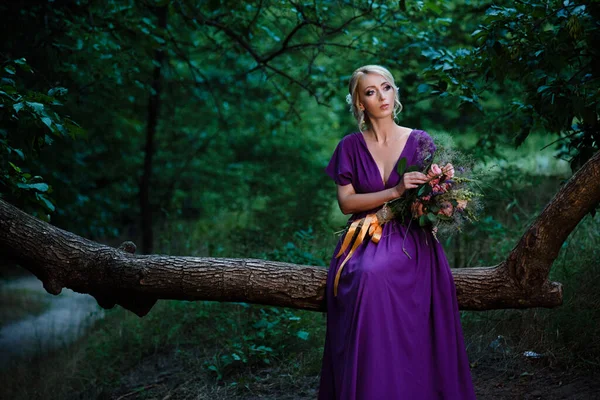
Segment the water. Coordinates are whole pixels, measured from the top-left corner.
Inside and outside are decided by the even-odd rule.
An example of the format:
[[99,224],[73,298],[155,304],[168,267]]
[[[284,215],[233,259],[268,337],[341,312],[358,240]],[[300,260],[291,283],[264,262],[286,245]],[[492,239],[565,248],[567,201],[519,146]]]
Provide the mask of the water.
[[0,290],[23,289],[44,293],[49,303],[49,307],[40,315],[27,317],[4,326],[0,330],[0,367],[7,367],[12,359],[43,354],[70,344],[83,335],[93,322],[103,317],[104,313],[92,296],[77,293],[65,288],[60,295],[54,296],[47,293],[38,279],[32,276],[18,279],[0,284]]

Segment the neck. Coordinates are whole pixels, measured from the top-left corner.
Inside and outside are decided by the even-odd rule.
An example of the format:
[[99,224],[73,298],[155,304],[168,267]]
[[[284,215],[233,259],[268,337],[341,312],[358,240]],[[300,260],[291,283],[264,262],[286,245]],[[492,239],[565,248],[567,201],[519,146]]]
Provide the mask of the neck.
[[384,119],[379,120],[377,119],[371,120],[371,127],[370,131],[374,140],[379,143],[384,143],[398,139],[399,129],[398,131],[399,126],[394,122],[394,120],[388,117]]

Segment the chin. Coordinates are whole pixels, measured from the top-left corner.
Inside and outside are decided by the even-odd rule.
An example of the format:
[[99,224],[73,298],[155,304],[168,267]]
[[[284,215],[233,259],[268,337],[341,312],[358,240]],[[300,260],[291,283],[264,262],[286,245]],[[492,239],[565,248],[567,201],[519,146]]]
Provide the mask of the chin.
[[391,118],[393,114],[393,112],[388,110],[386,110],[377,116],[381,119],[387,118]]

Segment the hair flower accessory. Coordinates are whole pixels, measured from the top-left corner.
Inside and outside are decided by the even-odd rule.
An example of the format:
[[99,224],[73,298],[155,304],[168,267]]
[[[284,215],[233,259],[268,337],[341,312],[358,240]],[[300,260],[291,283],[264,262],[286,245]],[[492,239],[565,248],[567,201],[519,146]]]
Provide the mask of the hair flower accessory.
[[352,114],[354,112],[352,102],[352,96],[350,93],[346,95],[346,101],[349,106],[349,110]]

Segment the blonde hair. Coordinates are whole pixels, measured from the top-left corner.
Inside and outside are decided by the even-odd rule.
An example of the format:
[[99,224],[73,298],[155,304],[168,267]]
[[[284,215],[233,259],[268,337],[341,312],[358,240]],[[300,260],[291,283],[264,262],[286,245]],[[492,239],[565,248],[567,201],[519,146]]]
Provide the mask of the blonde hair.
[[361,77],[367,74],[377,74],[383,76],[391,85],[395,93],[395,96],[393,112],[393,118],[396,119],[397,115],[401,112],[403,107],[399,99],[399,94],[392,74],[384,67],[377,65],[366,65],[355,70],[352,75],[349,82],[349,95],[348,99],[351,106],[350,110],[357,121],[360,131],[362,131],[364,127],[368,127],[370,123],[368,116],[359,106],[360,102],[359,101],[358,84]]

